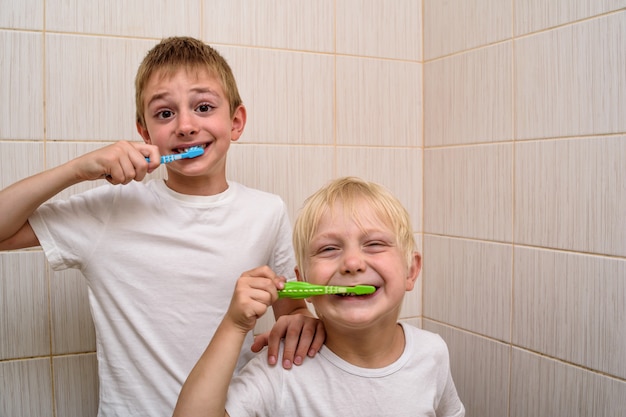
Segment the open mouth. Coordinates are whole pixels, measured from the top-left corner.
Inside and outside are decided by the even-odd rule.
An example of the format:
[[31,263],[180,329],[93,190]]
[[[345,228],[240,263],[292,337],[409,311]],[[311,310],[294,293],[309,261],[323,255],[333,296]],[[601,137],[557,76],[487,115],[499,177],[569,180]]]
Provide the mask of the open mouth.
[[194,148],[199,148],[206,149],[209,144],[207,143],[203,143],[205,144],[199,144],[187,147],[181,148],[175,148],[171,151],[174,153],[179,153],[177,154],[184,153],[185,153]]
[[[357,297],[355,298],[363,297],[367,297],[372,295],[375,294],[379,287],[373,286],[366,286],[369,287],[373,287],[375,290],[372,292],[368,291],[363,293],[357,292],[351,292],[335,294],[338,296],[341,297]],[[357,288],[359,287],[358,285]]]

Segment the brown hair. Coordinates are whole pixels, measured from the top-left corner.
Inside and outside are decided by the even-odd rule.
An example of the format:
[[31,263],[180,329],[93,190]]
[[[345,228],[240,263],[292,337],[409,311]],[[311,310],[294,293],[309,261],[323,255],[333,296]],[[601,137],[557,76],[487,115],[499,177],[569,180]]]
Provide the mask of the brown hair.
[[242,103],[234,76],[230,67],[224,58],[212,47],[197,39],[189,37],[170,37],[163,40],[149,51],[139,66],[135,80],[136,120],[142,127],[146,128],[144,113],[143,93],[151,76],[160,71],[164,75],[171,74],[182,68],[206,70],[220,79],[225,94],[229,102],[231,117]]

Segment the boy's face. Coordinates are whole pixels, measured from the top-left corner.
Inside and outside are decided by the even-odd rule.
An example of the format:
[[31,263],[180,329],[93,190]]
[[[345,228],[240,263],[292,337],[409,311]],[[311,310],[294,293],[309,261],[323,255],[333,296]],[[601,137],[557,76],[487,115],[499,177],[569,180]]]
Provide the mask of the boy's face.
[[334,209],[326,211],[322,218],[310,244],[305,271],[296,271],[299,279],[322,285],[338,285],[342,286],[369,285],[378,288],[374,294],[363,296],[347,296],[333,295],[310,297],[318,315],[327,323],[346,328],[366,327],[378,324],[385,326],[396,323],[405,292],[412,290],[420,270],[421,260],[419,254],[415,253],[411,267],[407,263],[406,255],[396,244],[395,234],[385,223],[378,219],[373,210],[365,204],[359,210],[359,225],[344,210],[342,204],[335,204]]
[[194,192],[188,188],[194,184],[207,184],[207,180],[219,185],[226,186],[225,172],[227,152],[231,141],[237,140],[242,134],[246,119],[245,107],[240,106],[231,118],[228,100],[219,79],[205,70],[180,69],[169,76],[159,72],[152,75],[146,86],[143,97],[146,127],[137,126],[138,130],[145,142],[157,146],[162,155],[184,152],[188,147],[197,146],[205,147],[203,156],[192,159],[179,160],[168,164],[168,187],[180,192]]

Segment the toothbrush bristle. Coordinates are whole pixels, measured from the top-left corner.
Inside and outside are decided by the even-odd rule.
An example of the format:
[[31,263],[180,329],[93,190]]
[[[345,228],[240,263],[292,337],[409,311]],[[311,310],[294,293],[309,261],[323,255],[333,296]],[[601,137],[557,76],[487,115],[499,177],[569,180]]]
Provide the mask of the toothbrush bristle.
[[204,149],[203,148],[199,146],[194,146],[196,147],[189,148],[189,150],[188,151],[184,153],[184,157],[187,158],[194,158],[199,156],[203,154],[204,153]]
[[358,295],[365,295],[374,293],[377,289],[373,286],[365,285],[358,285],[354,287],[354,293]]

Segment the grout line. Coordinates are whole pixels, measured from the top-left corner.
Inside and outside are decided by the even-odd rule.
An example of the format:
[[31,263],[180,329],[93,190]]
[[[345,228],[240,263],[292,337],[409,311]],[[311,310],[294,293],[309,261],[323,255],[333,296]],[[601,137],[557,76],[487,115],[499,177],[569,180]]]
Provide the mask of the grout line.
[[[421,63],[421,101],[422,105],[421,114],[421,126],[422,130],[421,145],[421,158],[422,180],[420,216],[421,216],[421,225],[420,229],[421,243],[420,247],[422,259],[425,251],[425,220],[426,222],[425,213],[426,180],[425,177],[426,173],[425,164],[426,137],[425,120],[425,96],[424,92],[425,86],[424,42],[425,34],[425,0],[421,0]],[[423,319],[426,299],[425,292],[425,287],[424,260],[422,260],[422,268],[420,282],[421,299],[419,313],[420,317]],[[421,325],[423,329],[423,321],[422,320]]]
[[333,81],[333,89],[332,93],[333,101],[333,139],[332,143],[333,153],[333,168],[332,177],[334,178],[338,176],[338,133],[338,121],[337,112],[338,108],[337,103],[337,82],[338,84],[337,76],[338,72],[337,71],[337,0],[333,1]]
[[626,7],[614,10],[613,10],[595,15],[559,24],[545,28],[540,29],[533,32],[526,33],[519,35],[515,35],[513,25],[512,37],[510,38],[494,41],[460,50],[447,53],[443,55],[428,59],[429,60],[424,59],[424,62],[431,62],[453,57],[500,44],[526,38],[560,29],[565,27],[570,26],[616,14],[626,11]]
[[[47,301],[49,341],[49,354],[50,382],[52,402],[52,416],[56,417],[58,408],[56,395],[53,341],[52,308],[52,293],[50,272],[47,259],[44,258],[43,262],[44,266],[44,279],[46,280],[47,296]],[[47,28],[46,23],[48,2],[44,0],[43,5],[42,40],[42,95],[43,101],[42,105],[43,111],[43,134],[42,138],[43,144],[43,155],[44,169],[48,169],[47,151],[48,147],[47,132],[47,70]]]
[[[517,345],[512,342],[507,342],[457,326],[452,324],[429,317],[425,316],[421,319],[446,328],[492,343],[494,343],[505,346],[512,350],[515,349],[526,353],[535,355],[545,359],[555,361],[562,365],[571,367],[620,382],[626,382],[626,378],[610,374],[606,372],[592,368],[544,353],[519,345]],[[511,358],[509,358],[509,362],[511,363]]]
[[94,351],[75,352],[54,354],[37,356],[30,356],[18,357],[14,358],[0,359],[0,364],[16,362],[24,362],[34,360],[62,358],[69,357],[88,355],[92,355],[96,354],[96,350],[92,350]]
[[517,121],[515,109],[515,84],[515,48],[516,44],[515,31],[515,0],[511,1],[511,59],[510,63],[511,79],[511,83],[510,87],[511,91],[511,132],[510,137],[513,139],[511,169],[511,205],[511,238],[512,242],[511,249],[511,273],[510,277],[511,281],[510,297],[509,326],[509,340],[511,344],[509,347],[507,400],[507,415],[510,417],[511,413],[512,382],[513,366],[512,360],[514,325],[515,293],[514,289],[515,283],[515,205],[516,198],[515,191],[516,178],[515,177],[516,167],[515,163],[516,159],[516,123]]
[[580,250],[559,248],[527,244],[511,242],[500,241],[469,237],[465,236],[453,235],[431,232],[424,232],[424,235],[432,236],[442,238],[461,240],[484,243],[502,245],[511,245],[516,247],[514,248],[522,248],[548,251],[560,253],[593,257],[620,260],[626,260],[626,256],[624,256],[589,252],[584,252]]

